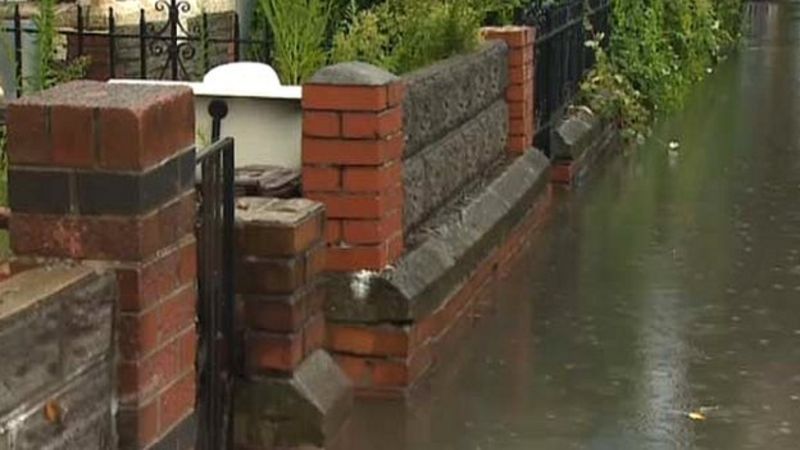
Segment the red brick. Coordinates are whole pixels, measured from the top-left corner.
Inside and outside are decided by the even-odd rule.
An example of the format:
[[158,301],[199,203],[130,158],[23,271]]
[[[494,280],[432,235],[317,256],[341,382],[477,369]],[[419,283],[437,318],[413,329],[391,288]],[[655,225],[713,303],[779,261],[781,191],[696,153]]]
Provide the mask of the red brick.
[[366,139],[383,138],[399,132],[403,126],[403,109],[400,105],[379,113],[368,112],[364,113],[353,112],[349,113],[344,113],[342,117],[342,136],[346,138],[361,138]]
[[343,222],[343,240],[349,244],[372,244],[384,242],[391,236],[402,233],[403,227],[403,217],[400,210],[395,211],[395,212],[376,220],[347,220]]
[[341,194],[311,193],[306,194],[309,198],[319,201],[325,205],[329,217],[336,219],[367,219],[380,218],[402,207],[404,199],[402,193],[402,188],[396,187],[382,193],[372,194],[355,194],[345,193]]
[[182,333],[194,324],[197,314],[197,293],[194,283],[186,286],[171,297],[164,300],[159,307],[159,326],[157,335],[160,343],[163,343],[173,339],[177,335]]
[[530,83],[532,89],[533,71],[533,67],[535,67],[532,64],[528,65],[524,65],[509,69],[509,80],[510,84],[515,85],[526,85]]
[[380,270],[386,267],[390,263],[387,245],[382,243],[374,245],[350,247],[330,247],[328,251],[327,268],[329,271],[340,272],[348,272],[367,269],[372,270]]
[[304,256],[305,262],[305,269],[304,274],[306,284],[314,282],[321,273],[325,270],[327,254],[327,245],[323,242],[319,242],[318,244],[307,251]]
[[341,170],[336,167],[313,166],[307,165],[302,168],[302,188],[304,192],[318,191],[326,192],[339,191],[341,188]]
[[343,175],[343,190],[350,192],[380,192],[402,183],[403,179],[403,164],[399,161],[373,167],[345,167]]
[[190,371],[169,387],[166,390],[160,397],[160,417],[159,432],[163,434],[194,410],[195,404],[196,392],[195,375],[194,371]]
[[533,112],[533,107],[532,103],[528,103],[524,101],[515,101],[508,103],[509,107],[509,116],[513,119],[517,119],[528,118],[528,120],[532,120]]
[[368,356],[389,356],[404,357],[409,355],[411,342],[409,328],[389,325],[383,325],[365,326],[329,323],[327,327],[327,348],[334,352]]
[[184,371],[195,367],[196,363],[198,339],[196,328],[194,324],[193,324],[178,337],[180,356],[180,366],[179,371],[183,372]]
[[185,89],[172,95],[163,96],[147,106],[142,115],[142,141],[143,147],[139,150],[141,154],[141,168],[146,168],[155,165],[194,144],[195,134],[195,123],[194,98],[191,90]]
[[432,364],[432,357],[429,351],[423,349],[409,358],[372,358],[338,354],[333,354],[334,358],[343,370],[347,374],[358,390],[366,388],[405,388],[414,384]]
[[109,108],[101,110],[98,131],[100,149],[100,167],[110,169],[140,169],[144,166],[142,156],[143,136],[141,112],[135,112],[130,110]]
[[138,261],[146,258],[165,248],[186,235],[193,232],[195,217],[194,195],[191,193],[146,216],[133,217],[93,216],[73,216],[22,214],[13,214],[9,224],[13,251],[19,255],[105,260]]
[[509,102],[521,102],[525,101],[527,94],[528,96],[527,90],[521,85],[513,85],[508,87],[506,94],[506,97]]
[[534,53],[532,45],[528,47],[515,49],[510,49],[508,54],[509,62],[509,67],[513,68],[518,67],[524,65],[532,65],[533,61],[533,55]]
[[505,41],[509,48],[523,47],[530,43],[526,31],[523,27],[487,27],[482,30],[485,39],[490,40],[500,40]]
[[8,105],[7,118],[8,141],[7,145],[9,162],[13,164],[33,164],[42,165],[51,163],[51,133],[48,109],[44,106],[27,104],[12,103]]
[[305,284],[305,259],[303,255],[292,258],[247,258],[237,262],[236,272],[238,292],[242,294],[250,295],[290,294]]
[[64,167],[74,167],[83,168],[90,167],[94,164],[95,144],[94,114],[93,109],[84,107],[69,107],[55,105],[51,109],[52,145],[52,160],[53,164]]
[[325,236],[327,244],[334,244],[338,243],[342,239],[343,229],[343,221],[339,220],[328,220],[326,224]]
[[388,248],[389,260],[391,264],[398,259],[403,255],[405,249],[405,245],[404,236],[402,230],[400,232],[389,238],[388,243]]
[[381,111],[387,108],[387,86],[345,86],[308,84],[303,86],[303,96],[302,103],[303,109],[309,109],[343,111]]
[[159,300],[173,293],[176,289],[189,283],[195,283],[197,274],[196,247],[194,237],[188,236],[172,248],[144,262],[124,265],[116,268],[117,278],[120,295],[120,309],[124,312],[135,312],[144,310]]
[[326,323],[324,313],[318,312],[310,317],[305,325],[303,333],[303,355],[305,357],[317,350],[324,348],[326,336]]
[[316,111],[304,111],[303,116],[303,135],[313,137],[339,137],[341,134],[341,119],[339,114],[334,112]]
[[299,365],[303,357],[303,332],[292,334],[281,334],[248,332],[245,339],[246,366],[250,371],[259,372],[271,371],[290,372]]
[[140,360],[132,361],[121,361],[118,366],[118,377],[120,401],[125,404],[140,402],[150,397],[175,380],[181,371],[181,354],[180,341],[176,339],[158,350],[154,353]]
[[524,136],[510,136],[508,147],[511,152],[520,153],[526,151],[531,145],[530,139]]
[[318,286],[314,285],[303,288],[299,291],[292,294],[279,296],[243,296],[244,310],[244,319],[247,326],[254,330],[278,333],[292,333],[300,331],[309,315],[309,309],[320,301],[316,298],[324,296],[324,290]]
[[403,153],[405,142],[404,136],[399,133],[386,139],[374,140],[348,140],[336,139],[304,138],[302,145],[302,159],[304,165],[326,164],[345,165],[380,165],[390,161],[400,159]]
[[387,90],[388,88],[387,96],[388,94],[388,106],[392,107],[398,105],[402,103],[405,97],[406,93],[406,86],[402,81],[398,81],[398,82],[388,85]]
[[119,347],[121,354],[124,359],[136,359],[151,353],[158,347],[159,339],[158,335],[159,325],[159,316],[157,308],[152,308],[144,313],[121,313],[119,319],[119,329],[118,333]]

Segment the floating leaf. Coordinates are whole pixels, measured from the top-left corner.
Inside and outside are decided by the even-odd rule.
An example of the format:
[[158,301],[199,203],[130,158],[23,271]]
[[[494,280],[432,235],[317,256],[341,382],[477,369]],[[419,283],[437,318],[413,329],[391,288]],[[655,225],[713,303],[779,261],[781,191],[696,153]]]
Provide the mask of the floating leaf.
[[703,413],[695,411],[688,413],[688,417],[692,420],[697,421],[705,421],[707,418]]

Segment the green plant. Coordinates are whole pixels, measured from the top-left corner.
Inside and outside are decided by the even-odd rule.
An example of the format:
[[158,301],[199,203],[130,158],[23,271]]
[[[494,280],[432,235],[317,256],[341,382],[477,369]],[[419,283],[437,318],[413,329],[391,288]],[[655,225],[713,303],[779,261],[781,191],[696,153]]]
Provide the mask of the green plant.
[[327,57],[325,47],[326,35],[330,20],[331,8],[328,0],[260,0],[259,7],[271,31],[274,48],[274,61],[276,69],[283,82],[289,84],[300,84],[326,63]]
[[[646,133],[654,114],[680,107],[691,85],[705,76],[711,65],[717,62],[726,48],[730,47],[738,33],[738,23],[741,19],[741,0],[613,0],[611,13],[613,33],[605,51],[601,43],[603,36],[593,38],[586,45],[596,50],[597,64],[582,84],[580,101],[604,115],[618,119],[628,135],[640,136]],[[586,27],[592,33],[591,26]]]
[[33,19],[38,31],[36,39],[36,53],[38,58],[35,73],[23,83],[25,91],[35,92],[47,89],[61,83],[81,78],[85,75],[89,62],[88,57],[83,57],[70,61],[62,61],[57,58],[57,46],[56,42],[58,35],[55,12],[56,0],[41,0],[38,11]]
[[345,25],[333,39],[332,62],[360,60],[381,66],[396,73],[405,73],[457,54],[474,50],[480,41],[479,29],[489,14],[508,14],[519,4],[518,0],[388,0],[375,7],[361,11],[349,17]]

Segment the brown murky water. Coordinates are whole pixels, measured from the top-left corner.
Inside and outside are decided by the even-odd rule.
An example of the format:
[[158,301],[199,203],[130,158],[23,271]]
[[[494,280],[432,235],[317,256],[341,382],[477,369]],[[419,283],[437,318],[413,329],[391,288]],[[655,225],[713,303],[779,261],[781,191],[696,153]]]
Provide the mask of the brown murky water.
[[[800,4],[763,4],[751,10],[753,26],[741,52],[722,65],[695,93],[683,111],[658,126],[655,137],[633,155],[617,158],[578,191],[562,195],[552,220],[510,277],[496,292],[496,307],[474,330],[459,352],[440,365],[433,376],[407,404],[361,401],[350,435],[355,450],[690,449],[800,449]],[[667,143],[680,141],[678,152],[668,152]]]

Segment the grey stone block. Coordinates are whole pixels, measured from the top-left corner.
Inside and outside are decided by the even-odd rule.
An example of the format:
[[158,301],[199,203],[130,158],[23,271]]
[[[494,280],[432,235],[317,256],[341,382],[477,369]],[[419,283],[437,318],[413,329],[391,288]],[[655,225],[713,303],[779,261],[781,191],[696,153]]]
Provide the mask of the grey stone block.
[[427,146],[439,140],[477,115],[496,101],[504,97],[508,82],[507,55],[508,49],[504,42],[492,41],[475,53],[454,57],[404,76],[403,80],[406,84],[406,96],[404,100],[404,129],[407,136],[405,156],[409,157],[421,151]]
[[341,274],[331,278],[326,313],[328,319],[336,322],[359,323],[404,322],[414,321],[438,307],[466,278],[491,249],[502,243],[510,230],[529,210],[548,181],[549,160],[538,151],[530,151],[515,160],[487,185],[480,187],[474,196],[461,203],[444,208],[420,238],[420,243],[404,255],[395,266],[378,273]]
[[[66,383],[45,387],[32,398],[28,398],[18,409],[0,419],[0,450],[22,450],[37,449],[60,450],[110,450],[116,448],[112,416],[112,359],[105,359],[70,379]],[[47,407],[49,414],[44,413]]]
[[603,130],[603,124],[599,117],[585,110],[575,110],[557,124],[551,133],[551,151],[554,158],[558,160],[578,160],[589,149],[598,138]]
[[0,284],[0,359],[3,363],[0,367],[0,414],[7,413],[38,392],[49,389],[110,354],[112,338],[112,313],[117,294],[115,276],[110,273],[100,273],[83,266],[53,266],[32,270],[19,274]]
[[443,138],[427,146],[405,161],[406,167],[404,174],[406,194],[406,206],[404,217],[406,229],[413,229],[461,190],[463,186],[476,178],[505,157],[508,127],[508,111],[504,100],[497,100]]
[[353,403],[353,389],[350,381],[325,351],[317,350],[300,365],[291,378],[256,378],[237,381],[235,387],[234,444],[247,448],[267,448],[308,444],[322,446],[334,438],[349,416]]

